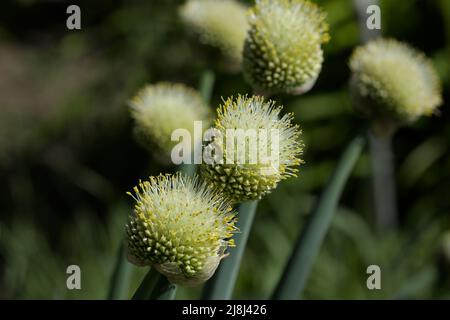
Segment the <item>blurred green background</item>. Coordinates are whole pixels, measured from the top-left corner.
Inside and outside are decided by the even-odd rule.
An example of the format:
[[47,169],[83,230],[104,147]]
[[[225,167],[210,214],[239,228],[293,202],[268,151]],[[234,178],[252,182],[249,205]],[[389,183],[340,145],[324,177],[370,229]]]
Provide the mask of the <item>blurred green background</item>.
[[[125,221],[133,202],[125,193],[141,178],[175,169],[162,166],[133,140],[131,121],[126,102],[142,85],[164,80],[184,83],[197,88],[203,70],[214,70],[216,78],[211,107],[217,106],[222,97],[252,92],[240,74],[226,74],[218,62],[219,52],[198,42],[180,21],[176,9],[183,1],[167,0],[133,1],[80,1],[83,30],[66,30],[66,7],[73,2],[42,0],[1,0],[0,12],[0,299],[101,299],[106,297]],[[450,63],[450,0],[385,0],[381,2],[383,35],[408,42],[424,52],[432,59],[443,82],[445,103],[439,116],[424,119],[396,133],[394,147],[400,220],[399,231],[377,235],[373,221],[369,157],[366,150],[346,188],[339,208],[308,282],[305,298],[323,299],[404,298],[450,298],[450,156],[450,116],[448,110]],[[277,96],[276,100],[294,113],[304,132],[305,164],[298,179],[289,179],[261,202],[252,231],[235,292],[235,298],[268,298],[278,279],[302,224],[327,181],[345,144],[364,127],[364,120],[352,111],[347,86],[349,75],[347,61],[354,47],[360,43],[357,17],[352,0],[323,0],[318,2],[328,13],[332,41],[325,47],[325,62],[317,84],[312,91],[301,97]],[[82,272],[82,290],[69,291],[66,287],[66,267],[72,264],[80,265]],[[366,268],[372,264],[380,265],[382,272],[382,290],[368,290]],[[177,298],[197,298],[201,289],[181,289]],[[133,267],[132,294],[146,270]]]

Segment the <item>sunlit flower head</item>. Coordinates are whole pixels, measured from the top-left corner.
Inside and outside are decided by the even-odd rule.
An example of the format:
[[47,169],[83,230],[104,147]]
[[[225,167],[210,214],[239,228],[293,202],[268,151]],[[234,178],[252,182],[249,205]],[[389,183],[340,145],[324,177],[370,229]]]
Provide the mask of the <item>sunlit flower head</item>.
[[257,92],[273,93],[284,92],[295,94],[299,94],[309,90],[314,84],[321,70],[323,59],[322,44],[329,40],[328,25],[325,20],[326,14],[316,5],[306,0],[256,0],[256,4],[251,10],[249,17],[250,28],[244,46],[244,60],[243,67],[245,77]]
[[[135,131],[140,142],[146,147],[150,149],[156,149],[157,153],[161,158],[166,160],[170,159],[170,154],[173,147],[177,142],[171,140],[172,132],[177,129],[186,129],[192,134],[194,125],[194,121],[203,121],[207,123],[210,121],[210,110],[198,92],[184,85],[180,84],[164,83],[165,82],[146,86],[138,92],[136,96],[129,102],[131,114],[135,122]],[[200,143],[200,141],[194,141],[194,143]]]
[[180,14],[183,20],[199,35],[202,42],[219,48],[232,62],[240,64],[242,57],[242,52],[245,38],[248,27],[246,15],[246,7],[237,1],[233,0],[188,0],[180,9]]
[[236,230],[235,225],[235,217],[228,202],[220,195],[209,188],[196,177],[192,178],[183,176],[178,173],[174,175],[161,175],[157,177],[150,177],[149,181],[140,182],[138,186],[134,188],[134,194],[129,193],[135,201],[134,211],[130,216],[126,226],[128,254],[129,260],[137,265],[142,266],[150,265],[166,276],[172,283],[190,286],[201,284],[212,276],[222,258],[226,256],[226,249],[235,244],[231,238]]
[[205,180],[235,202],[259,199],[273,190],[281,180],[295,176],[302,161],[300,157],[303,151],[303,144],[301,140],[301,132],[298,125],[293,124],[293,114],[280,115],[282,107],[276,106],[274,101],[265,101],[263,97],[255,96],[249,98],[245,96],[239,96],[235,98],[228,98],[217,110],[218,115],[215,124],[215,128],[220,134],[221,139],[215,139],[205,148],[213,147],[222,157],[222,164],[218,161],[210,164],[204,163],[201,167],[202,174]]
[[391,39],[376,39],[356,49],[352,55],[349,63],[352,74],[351,86],[358,105],[362,106],[371,117],[390,117],[402,122],[407,121],[412,121],[423,115],[431,115],[442,102],[440,82],[431,62],[421,53],[404,43]]

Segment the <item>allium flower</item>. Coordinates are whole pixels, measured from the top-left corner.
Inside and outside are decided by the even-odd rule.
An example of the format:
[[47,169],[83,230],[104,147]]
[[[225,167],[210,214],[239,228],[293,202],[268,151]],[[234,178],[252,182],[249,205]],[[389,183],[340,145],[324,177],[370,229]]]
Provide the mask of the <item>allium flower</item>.
[[[141,143],[150,149],[156,147],[157,154],[166,160],[170,159],[170,154],[173,147],[177,142],[171,141],[171,135],[174,130],[182,128],[188,130],[194,138],[193,131],[194,121],[198,120],[205,121],[210,121],[210,113],[209,109],[198,92],[181,84],[160,83],[153,85],[148,85],[139,91],[137,95],[129,102],[131,114],[135,121],[135,131]],[[194,143],[200,143],[200,141],[194,141]]]
[[225,252],[228,246],[235,246],[231,238],[235,230],[235,217],[228,202],[204,184],[199,182],[197,178],[185,177],[178,173],[174,175],[161,175],[157,177],[150,177],[149,181],[140,182],[138,187],[134,187],[134,196],[130,193],[136,202],[134,210],[126,226],[127,237],[128,257],[131,262],[139,266],[150,265],[166,276],[172,283],[190,286],[197,285],[209,279],[215,271],[221,259],[227,255]]
[[180,9],[180,14],[183,20],[199,35],[202,42],[219,48],[233,62],[240,64],[242,57],[243,46],[248,26],[246,15],[246,7],[240,3],[234,0],[188,0]]
[[[239,96],[235,99],[230,97],[218,109],[218,116],[215,122],[215,127],[221,138],[213,140],[206,148],[214,146],[216,154],[221,154],[224,158],[209,164],[205,163],[201,165],[201,171],[204,179],[234,202],[239,202],[261,198],[272,191],[280,181],[291,176],[295,176],[299,166],[302,162],[300,158],[303,150],[303,145],[300,138],[301,132],[298,125],[292,124],[293,114],[286,114],[280,117],[282,106],[275,106],[274,101],[265,101],[263,97],[255,96],[249,98],[245,96]],[[244,143],[239,148],[239,140]],[[232,136],[230,133],[237,134]]]
[[363,46],[356,49],[352,55],[349,64],[353,74],[351,82],[352,90],[357,101],[356,105],[362,106],[371,117],[392,118],[401,122],[414,120],[423,115],[431,115],[442,102],[440,82],[431,62],[421,53],[407,45],[392,39],[376,39]]
[[250,28],[245,42],[243,68],[245,77],[257,92],[271,93],[286,92],[294,94],[299,94],[309,90],[314,84],[320,72],[323,60],[323,52],[321,46],[329,40],[328,25],[325,21],[326,14],[316,5],[304,0],[256,0],[256,4],[251,10],[249,18]]

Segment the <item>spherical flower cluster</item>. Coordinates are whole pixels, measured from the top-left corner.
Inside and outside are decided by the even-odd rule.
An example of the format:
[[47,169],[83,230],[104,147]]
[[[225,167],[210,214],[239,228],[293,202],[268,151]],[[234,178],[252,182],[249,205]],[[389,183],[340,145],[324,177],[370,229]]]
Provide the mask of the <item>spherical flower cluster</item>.
[[234,246],[232,236],[235,231],[235,217],[228,202],[197,179],[176,174],[174,175],[161,175],[157,177],[150,177],[149,181],[140,182],[138,187],[134,187],[134,196],[130,193],[136,202],[134,210],[126,226],[128,255],[130,261],[139,266],[150,265],[166,276],[172,283],[190,286],[200,284],[212,276],[220,261],[226,254],[227,247]]
[[[265,101],[263,97],[255,96],[249,98],[245,96],[239,96],[235,98],[229,98],[218,109],[218,116],[215,122],[215,128],[220,134],[221,139],[215,139],[211,143],[218,154],[222,154],[222,161],[216,161],[211,164],[204,163],[201,167],[202,177],[234,202],[238,202],[259,199],[276,188],[278,182],[291,176],[295,176],[299,166],[303,162],[300,158],[304,146],[300,138],[301,132],[298,126],[292,123],[293,118],[292,114],[286,114],[280,117],[282,106],[275,106],[274,101]],[[241,134],[241,141],[244,145],[239,148],[239,134]]]
[[[194,121],[210,121],[210,110],[198,92],[184,85],[180,84],[164,83],[165,82],[152,85],[148,85],[139,91],[137,95],[129,102],[131,114],[135,122],[135,131],[140,142],[145,146],[151,149],[156,149],[157,153],[161,158],[166,160],[170,159],[170,154],[173,147],[177,142],[171,141],[171,136],[173,131],[181,128],[193,133]],[[194,141],[194,143],[200,143],[200,141]]]
[[412,121],[423,115],[431,115],[442,102],[440,82],[431,62],[421,53],[407,45],[396,40],[380,38],[372,41],[365,45],[356,49],[352,55],[349,63],[352,74],[351,86],[357,105],[363,107],[365,112],[372,117],[391,118],[398,122]]
[[240,3],[234,0],[188,0],[180,9],[180,14],[185,23],[189,26],[199,35],[202,42],[217,47],[222,50],[226,57],[230,58],[231,62],[240,64],[242,57],[243,46],[248,26],[246,15],[246,7]]
[[322,44],[328,42],[329,38],[328,31],[328,25],[325,21],[326,14],[316,5],[308,1],[302,0],[256,0],[256,4],[251,10],[249,17],[250,28],[245,42],[243,68],[245,77],[257,92],[272,93],[284,92],[298,94],[308,91],[314,84],[320,72],[323,60]]

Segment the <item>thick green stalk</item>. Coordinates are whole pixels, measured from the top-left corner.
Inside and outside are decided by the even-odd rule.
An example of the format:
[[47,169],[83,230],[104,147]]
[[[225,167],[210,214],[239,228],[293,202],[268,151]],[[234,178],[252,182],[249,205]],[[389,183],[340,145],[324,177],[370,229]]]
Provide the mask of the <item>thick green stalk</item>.
[[230,255],[221,262],[215,274],[211,280],[206,283],[203,295],[203,299],[216,300],[225,300],[231,298],[242,260],[243,255],[254,218],[258,202],[259,201],[250,201],[241,204],[239,207],[239,218],[237,225],[240,231],[234,236],[236,247],[230,251]]
[[134,300],[172,300],[174,299],[177,287],[176,285],[169,282],[165,276],[164,276],[155,269],[151,268],[145,277],[136,291],[132,298]]
[[363,149],[366,140],[361,136],[356,136],[348,146],[341,157],[337,166],[327,186],[323,192],[311,215],[309,217],[299,237],[292,254],[285,268],[282,276],[273,295],[273,299],[295,299],[299,298],[305,286],[310,270],[317,255],[330,224],[346,182]]
[[116,260],[116,264],[111,278],[110,286],[107,299],[114,300],[125,299],[128,291],[129,284],[131,271],[131,264],[127,260],[125,256],[125,250],[124,245],[121,241],[119,249]]
[[388,134],[384,136],[380,136],[370,131],[369,132],[370,150],[372,170],[373,196],[374,202],[376,223],[377,229],[380,233],[395,229],[398,223],[396,193],[394,173],[394,166],[392,150],[392,135]]
[[[392,149],[391,145],[393,132],[391,132],[392,128],[385,128],[381,127],[380,135],[369,130],[369,142],[372,167],[372,176],[373,196],[375,211],[375,220],[378,232],[395,229],[397,226],[397,209]],[[358,16],[361,42],[367,42],[381,36],[381,30],[376,29],[370,30],[366,26],[368,16],[366,11],[369,5],[380,5],[380,0],[354,0],[354,5]]]
[[[209,103],[210,101],[214,85],[215,77],[214,73],[209,70],[205,70],[202,74],[198,87],[201,95],[206,103]],[[184,174],[189,176],[193,176],[197,170],[197,166],[193,162],[193,154],[191,158],[192,163],[189,164],[185,163],[179,166],[179,170]]]
[[372,5],[380,6],[380,0],[352,0],[357,14],[359,24],[360,38],[362,42],[366,42],[381,36],[381,29],[369,29],[367,25],[367,20],[369,16],[367,12],[367,8]]
[[209,103],[212,95],[215,79],[215,73],[210,70],[205,70],[202,74],[199,85],[199,91],[205,102]]
[[197,168],[197,165],[193,164],[187,164],[183,163],[178,167],[179,171],[180,171],[185,175],[189,176],[193,176],[196,172]]

